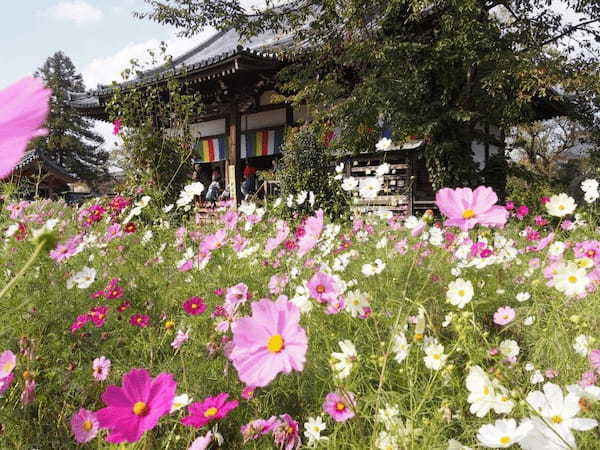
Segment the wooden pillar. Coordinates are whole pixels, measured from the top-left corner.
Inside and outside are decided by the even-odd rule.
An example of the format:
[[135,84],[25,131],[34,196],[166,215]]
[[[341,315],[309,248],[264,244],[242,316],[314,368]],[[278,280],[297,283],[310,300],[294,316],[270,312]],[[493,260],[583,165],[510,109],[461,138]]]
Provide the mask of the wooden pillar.
[[229,115],[226,121],[228,136],[228,151],[226,165],[226,181],[230,189],[231,197],[235,202],[236,205],[240,203],[242,198],[241,191],[241,150],[240,145],[241,123],[241,118],[237,104],[231,104]]

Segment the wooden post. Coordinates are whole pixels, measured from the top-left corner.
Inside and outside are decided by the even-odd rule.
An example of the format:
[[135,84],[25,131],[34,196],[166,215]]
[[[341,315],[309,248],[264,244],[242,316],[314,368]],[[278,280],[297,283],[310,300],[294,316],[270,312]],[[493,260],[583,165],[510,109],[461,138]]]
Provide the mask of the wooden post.
[[240,143],[241,121],[240,115],[237,104],[232,104],[227,122],[228,132],[228,149],[226,173],[226,180],[230,189],[231,198],[234,200],[236,205],[240,203],[242,198],[241,191],[241,152]]
[[[414,194],[416,183],[416,171],[414,170],[415,164],[415,156],[412,150],[408,150],[407,160],[407,181],[409,184],[409,189],[407,195],[407,214],[410,215],[414,214],[413,206]],[[412,176],[415,175],[415,179],[413,181]]]

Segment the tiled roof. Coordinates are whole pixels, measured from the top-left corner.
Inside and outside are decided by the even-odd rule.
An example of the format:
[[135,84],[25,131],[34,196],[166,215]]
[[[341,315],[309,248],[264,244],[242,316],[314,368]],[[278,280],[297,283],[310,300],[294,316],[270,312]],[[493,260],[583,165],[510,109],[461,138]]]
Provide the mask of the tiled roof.
[[67,182],[73,182],[78,181],[76,177],[68,173],[66,169],[50,159],[42,150],[34,149],[33,150],[27,151],[16,166],[15,165],[14,171],[25,169],[29,165],[38,160],[42,161],[44,165],[49,171],[62,178]]

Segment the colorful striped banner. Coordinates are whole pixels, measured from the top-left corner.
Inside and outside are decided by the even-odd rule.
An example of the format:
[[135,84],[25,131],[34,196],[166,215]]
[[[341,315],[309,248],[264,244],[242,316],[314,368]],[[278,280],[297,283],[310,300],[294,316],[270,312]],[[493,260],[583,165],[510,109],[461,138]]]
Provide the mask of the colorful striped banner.
[[211,162],[224,160],[226,156],[225,143],[225,136],[219,136],[219,137],[204,139],[201,138],[196,140],[194,144],[194,151],[201,160],[203,162]]
[[265,130],[247,131],[241,135],[241,158],[247,158],[272,155],[280,153],[284,138],[284,127],[275,129]]

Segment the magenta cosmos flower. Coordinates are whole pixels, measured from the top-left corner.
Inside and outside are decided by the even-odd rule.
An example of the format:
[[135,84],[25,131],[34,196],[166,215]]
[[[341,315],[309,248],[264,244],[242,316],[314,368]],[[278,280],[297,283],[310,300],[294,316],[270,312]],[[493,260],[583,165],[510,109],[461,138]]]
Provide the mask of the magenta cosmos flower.
[[111,365],[111,360],[102,356],[98,357],[100,358],[95,358],[93,362],[93,377],[98,381],[105,381],[110,373]]
[[48,134],[48,130],[41,128],[47,117],[49,109],[48,101],[52,91],[45,88],[41,80],[34,78],[26,77],[5,89],[0,91],[0,180],[10,174],[23,155],[27,145],[32,138]]
[[100,427],[110,430],[106,440],[113,443],[132,442],[138,441],[144,432],[153,428],[157,425],[161,417],[169,413],[176,393],[176,383],[171,373],[160,373],[154,380],[146,369],[133,369],[122,377],[122,387],[111,385],[105,390],[101,397],[103,401],[107,406],[97,412],[96,416]]
[[285,298],[281,297],[276,302],[266,299],[251,303],[252,316],[236,320],[232,325],[233,339],[232,343],[233,347],[230,357],[241,381],[250,386],[263,387],[269,384],[280,372],[289,373],[293,370],[299,371],[303,370],[307,348],[307,337],[303,328],[299,325],[300,315],[299,309]]
[[141,328],[145,328],[149,326],[150,322],[150,317],[147,315],[136,313],[138,314],[133,314],[130,318],[129,323],[132,325],[137,326]]
[[185,425],[198,428],[206,425],[212,421],[221,419],[228,415],[231,411],[237,407],[239,403],[237,400],[227,401],[229,394],[224,392],[214,397],[209,397],[201,402],[196,402],[189,405],[188,408],[189,415],[181,419],[181,423]]
[[514,309],[508,306],[504,306],[499,308],[494,314],[494,323],[498,325],[506,325],[514,320],[516,314]]
[[91,411],[81,408],[78,412],[74,413],[70,420],[71,430],[77,443],[87,443],[96,437],[98,433],[99,424],[95,414]]
[[436,195],[436,203],[441,212],[447,217],[445,224],[447,226],[457,226],[463,231],[467,231],[472,228],[477,224],[493,227],[500,227],[504,225],[508,219],[509,213],[505,208],[495,204],[498,200],[496,193],[490,187],[480,186],[473,191],[469,188],[460,188],[454,189],[444,188],[438,191]]
[[202,313],[206,310],[207,306],[202,298],[195,296],[186,300],[183,304],[183,308],[186,313],[193,316],[198,315]]
[[355,414],[353,410],[354,406],[354,395],[352,392],[348,392],[342,395],[335,392],[332,392],[327,395],[323,405],[323,410],[333,418],[336,422],[343,422],[352,418]]
[[0,356],[0,379],[8,377],[14,369],[16,365],[16,356],[11,350],[5,350]]

